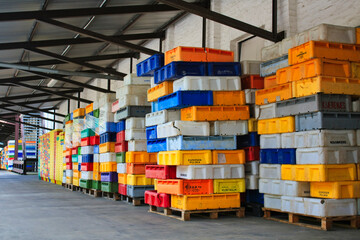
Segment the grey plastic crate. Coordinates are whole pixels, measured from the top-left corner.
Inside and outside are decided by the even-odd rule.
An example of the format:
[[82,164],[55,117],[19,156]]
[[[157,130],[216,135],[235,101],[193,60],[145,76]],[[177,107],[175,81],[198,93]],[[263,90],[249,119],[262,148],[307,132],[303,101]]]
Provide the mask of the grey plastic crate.
[[278,58],[268,61],[264,62],[260,64],[260,75],[261,77],[265,77],[273,75],[275,75],[277,70],[281,68],[283,68],[289,66],[288,61],[288,55],[285,55]]
[[197,136],[193,137],[185,136],[178,136],[174,137],[167,138],[167,151],[184,150],[236,150],[236,136]]
[[127,196],[134,198],[137,198],[144,197],[145,191],[150,190],[154,190],[154,186],[153,185],[137,186],[131,185],[127,185]]
[[344,112],[346,113],[338,112],[316,112],[312,113],[308,113],[295,116],[295,121],[296,131],[304,131],[321,129],[338,130],[347,130],[360,129],[360,113]]
[[119,110],[115,113],[115,121],[117,122],[123,119],[129,118],[132,117],[145,117],[146,114],[151,112],[151,107],[149,106],[128,106],[124,108]]
[[280,117],[301,114],[312,112],[324,111],[325,112],[351,112],[351,97],[347,95],[325,94],[320,93],[317,94],[299,98],[282,101],[276,103],[276,117]]

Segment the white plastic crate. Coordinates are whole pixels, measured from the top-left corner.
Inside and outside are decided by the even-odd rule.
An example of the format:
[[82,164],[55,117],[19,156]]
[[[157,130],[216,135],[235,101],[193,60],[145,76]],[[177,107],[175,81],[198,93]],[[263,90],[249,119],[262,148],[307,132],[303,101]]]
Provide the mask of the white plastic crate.
[[246,104],[255,104],[255,92],[258,90],[256,89],[246,89],[244,90],[245,94],[245,98]]
[[260,65],[261,61],[252,61],[247,60],[239,62],[241,63],[241,67],[242,75],[260,75]]
[[260,135],[260,148],[263,149],[269,149],[280,148],[282,147],[281,142],[281,134],[267,134],[265,135]]
[[280,180],[281,178],[281,165],[279,164],[260,164],[260,178],[271,179],[275,179]]
[[99,108],[100,106],[98,99],[97,101],[96,99],[93,103],[93,109],[95,110]]
[[66,170],[66,177],[73,177],[73,170]]
[[100,107],[99,122],[99,126],[102,123],[110,122],[114,122],[114,113],[106,111],[103,111]]
[[352,216],[357,214],[356,203],[356,199],[332,199],[310,198],[304,198],[305,206],[305,214],[314,216],[323,217],[347,216]]
[[142,95],[125,95],[121,96],[118,100],[119,101],[118,106],[119,109],[124,108],[128,106],[149,106],[152,104],[149,102],[147,102],[147,98],[146,94]]
[[126,167],[126,163],[118,163],[117,166],[117,173],[119,173],[123,174],[127,173]]
[[246,185],[246,189],[251,190],[255,190],[259,189],[259,175],[246,175],[245,178]]
[[286,196],[282,196],[281,199],[281,211],[295,213],[301,214],[305,214],[305,205],[304,198],[300,197],[294,197]]
[[295,133],[293,132],[289,133],[282,133],[281,136],[281,147],[284,148],[295,148]]
[[81,164],[82,162],[82,155],[78,155],[78,163]]
[[178,120],[182,119],[181,118],[180,110],[163,110],[155,112],[146,114],[145,121],[145,123],[146,127],[151,126],[159,125],[168,122]]
[[259,161],[253,161],[245,163],[245,173],[251,175],[259,175]]
[[267,208],[276,209],[281,210],[281,196],[279,195],[274,195],[264,194],[264,207]]
[[357,201],[357,215],[360,215],[360,198],[358,198]]
[[259,181],[259,192],[261,193],[275,195],[282,195],[281,180],[270,179],[266,179],[262,178]]
[[94,163],[100,162],[100,155],[99,154],[95,154],[94,153],[93,158]]
[[[100,110],[104,112],[102,113],[108,113],[112,112],[112,106],[113,102],[109,102],[111,103],[106,103],[100,106],[99,109]],[[113,100],[116,101],[116,100],[117,99]]]
[[168,122],[157,126],[157,138],[164,138],[182,135],[185,136],[209,136],[210,134],[210,127],[209,122],[202,122],[180,121],[171,121],[173,122]]
[[245,178],[245,172],[244,165],[240,164],[230,164],[228,165],[185,165],[177,166],[176,173],[177,178],[188,179],[215,179],[236,178]]
[[148,84],[146,85],[126,85],[122,86],[117,89],[116,90],[116,98],[119,99],[124,95],[146,95],[147,93],[148,88],[149,90],[149,86]]
[[152,77],[137,77],[137,75],[133,73],[131,74],[129,74],[124,77],[124,85],[146,85],[150,86],[150,78]]
[[200,90],[221,91],[225,91],[229,90],[230,91],[241,90],[241,84],[240,77],[234,76],[229,77],[227,76],[186,76],[173,82],[173,92],[181,90]]
[[282,55],[281,52],[281,42],[276,42],[278,43],[272,44],[270,45],[262,48],[261,51],[261,60],[264,61],[268,61],[279,57]]
[[347,164],[358,163],[360,154],[359,147],[319,147],[315,148],[296,148],[296,163],[299,164]]
[[147,149],[147,141],[145,140],[132,140],[128,141],[128,151],[145,151],[146,153]]
[[100,158],[100,163],[111,162],[116,162],[116,153],[110,152],[106,153],[103,153],[99,154]]
[[356,130],[356,138],[357,146],[360,146],[360,129],[358,130]]
[[155,82],[154,77],[151,77],[150,80],[150,87],[152,88],[156,86],[158,84],[155,84]]
[[248,134],[248,121],[246,120],[241,120],[237,121],[215,121],[210,123],[210,135],[212,136],[231,135],[244,135]]
[[81,149],[81,154],[84,155],[89,154],[93,154],[94,152],[94,146],[82,146]]
[[135,140],[146,140],[146,130],[144,129],[129,129],[125,130],[125,139],[126,141]]
[[132,117],[127,119],[126,120],[125,124],[125,128],[126,130],[133,129],[145,129],[145,118],[141,117]]
[[81,174],[81,179],[88,180],[92,180],[93,178],[93,171],[82,171],[80,172]]
[[295,181],[281,180],[281,195],[297,197],[306,197],[310,196],[310,183],[308,182],[301,182]]
[[360,99],[353,101],[352,104],[352,111],[355,112],[360,112]]
[[260,119],[267,119],[276,118],[276,103],[269,103],[271,104],[259,105],[261,106],[256,106],[255,111],[255,118]]
[[295,136],[295,148],[303,148],[324,147],[335,147],[352,146],[356,146],[356,134],[355,130],[314,130],[310,131],[305,131],[293,133]]
[[101,95],[98,102],[99,103],[99,107],[103,107],[101,106],[114,102],[116,99],[116,94],[114,93],[105,93]]
[[66,177],[63,173],[62,183],[64,183],[65,185],[66,181]]

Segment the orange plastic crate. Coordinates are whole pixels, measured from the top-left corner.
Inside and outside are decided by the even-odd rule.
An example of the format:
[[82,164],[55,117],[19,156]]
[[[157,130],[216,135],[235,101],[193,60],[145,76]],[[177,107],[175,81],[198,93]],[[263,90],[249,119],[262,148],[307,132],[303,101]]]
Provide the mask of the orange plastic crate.
[[127,174],[140,175],[146,174],[145,173],[145,166],[146,166],[145,164],[141,164],[127,163],[126,166],[126,170]]
[[158,179],[157,182],[157,191],[158,193],[162,193],[178,195],[191,195],[208,194],[212,194],[213,192],[213,181],[212,179],[208,180],[186,180],[174,179],[162,180]]
[[107,143],[103,143],[99,145],[99,153],[114,152],[115,152],[115,142],[105,142]]
[[302,62],[306,61],[313,58],[324,58],[341,60],[352,61],[356,62],[360,60],[360,45],[349,44],[337,43],[333,42],[315,41],[311,41],[290,49],[288,55],[289,65],[293,65]]
[[88,114],[92,112],[93,110],[93,103],[90,104],[85,107],[85,111],[87,115]]
[[73,122],[73,120],[70,120],[65,123],[66,124],[72,124]]
[[85,109],[83,108],[79,108],[73,111],[73,118],[85,116]]
[[174,61],[188,61],[201,62],[205,62],[207,61],[205,49],[204,48],[180,46],[166,52],[165,53],[165,65],[166,65]]
[[96,181],[101,181],[101,173],[99,172],[95,172],[94,170],[93,175],[93,180]]
[[234,106],[245,105],[246,103],[245,99],[245,95],[244,91],[213,91],[213,105],[216,106]]
[[157,153],[152,153],[142,152],[138,151],[140,152],[126,152],[126,163],[138,163],[142,164],[151,163],[157,163]]
[[206,54],[206,60],[209,62],[234,62],[234,52],[230,51],[222,50],[219,49],[205,48]]
[[165,96],[169,94],[173,93],[173,81],[165,81],[160,84],[152,88],[148,89],[147,94],[147,100],[150,102],[156,101],[159,97]]
[[356,44],[360,44],[360,28],[356,28]]
[[67,148],[65,152],[65,156],[71,156],[72,155],[72,151],[71,148]]
[[345,77],[351,77],[351,71],[350,62],[327,59],[316,58],[298,64],[277,70],[276,74],[277,84],[281,84],[293,81],[297,81],[302,79],[309,78],[322,75],[322,76]]
[[116,172],[117,170],[117,162],[107,162],[103,163],[100,163],[100,172]]
[[73,178],[80,178],[81,173],[79,172],[81,171],[73,170]]
[[93,165],[93,171],[96,172],[100,172],[100,163],[98,162],[94,162]]
[[119,172],[118,177],[118,183],[121,184],[127,184],[127,174],[120,174]]
[[264,87],[264,78],[259,75],[249,75],[247,76],[242,76],[241,79],[241,85],[242,89],[263,89]]
[[213,150],[212,153],[213,164],[245,164],[245,151],[243,150]]
[[284,100],[289,99],[293,97],[292,90],[292,84],[290,83],[285,83],[287,84],[278,85],[273,87],[260,90],[256,91],[255,94],[255,101],[256,105],[262,105],[275,102]]
[[181,120],[186,121],[211,121],[240,120],[246,120],[250,118],[249,111],[249,106],[195,106],[181,109]]

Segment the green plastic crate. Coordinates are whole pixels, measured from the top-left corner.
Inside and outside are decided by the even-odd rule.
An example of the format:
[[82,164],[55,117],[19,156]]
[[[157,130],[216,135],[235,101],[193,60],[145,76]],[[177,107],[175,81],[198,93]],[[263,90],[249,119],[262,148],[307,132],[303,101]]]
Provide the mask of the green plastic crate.
[[92,188],[92,180],[90,180],[80,179],[80,187],[88,189]]
[[77,163],[78,161],[78,155],[76,154],[74,155],[72,155],[72,162]]
[[92,180],[92,189],[99,190],[101,190],[101,181],[98,181]]
[[94,130],[90,129],[84,129],[86,130],[82,130],[81,133],[81,138],[92,137],[90,136],[95,136],[95,134]]
[[81,155],[81,147],[78,147],[78,155]]
[[99,118],[100,113],[99,109],[95,109],[94,111],[93,109],[93,115],[95,118]]
[[69,114],[65,116],[65,120],[64,118],[65,123],[69,121],[70,121],[71,116],[69,115],[71,114]]
[[119,163],[126,163],[125,159],[126,153],[127,152],[118,152],[120,153],[116,153],[116,162]]
[[113,193],[118,192],[118,183],[112,182],[101,182],[101,191],[105,192],[109,192]]

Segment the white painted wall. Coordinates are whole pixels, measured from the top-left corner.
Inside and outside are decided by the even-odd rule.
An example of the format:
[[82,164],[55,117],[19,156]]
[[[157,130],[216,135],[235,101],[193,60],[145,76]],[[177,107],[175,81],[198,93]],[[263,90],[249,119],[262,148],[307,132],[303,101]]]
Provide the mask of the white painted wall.
[[[286,30],[286,36],[291,36],[297,33],[323,23],[338,25],[355,27],[360,25],[360,7],[359,0],[278,0],[278,31]],[[272,1],[268,0],[212,0],[212,10],[256,26],[262,27],[270,31],[272,27]],[[163,42],[163,50],[166,51],[177,46],[190,46],[201,47],[202,39],[202,18],[194,15],[189,14],[178,22],[169,27],[166,33],[166,38]],[[237,60],[237,42],[242,40],[252,35],[243,32],[211,21],[207,21],[207,47],[216,48],[235,51]],[[258,38],[255,45],[251,44],[247,50],[249,59],[259,59],[260,51],[263,46],[267,46],[272,43]],[[94,100],[102,94],[86,89],[80,96],[87,99]],[[119,63],[117,69],[122,72],[129,73],[129,60],[124,60]],[[144,46],[154,49],[158,49],[159,45],[158,40],[151,40]],[[107,80],[95,80],[91,85],[107,88]],[[67,114],[67,101],[60,105],[59,112]],[[134,61],[133,72],[135,72],[136,63],[140,62],[149,56],[141,54],[140,59]],[[114,90],[123,83],[112,81],[112,90]],[[77,103],[72,100],[70,112],[77,108]],[[87,104],[81,104],[82,108]],[[56,127],[60,128],[63,126],[59,125]]]

